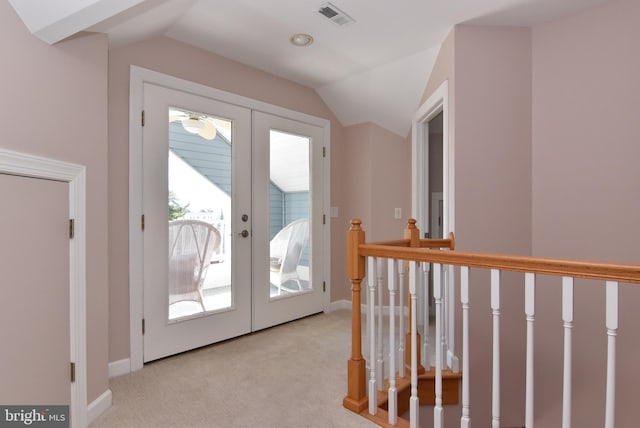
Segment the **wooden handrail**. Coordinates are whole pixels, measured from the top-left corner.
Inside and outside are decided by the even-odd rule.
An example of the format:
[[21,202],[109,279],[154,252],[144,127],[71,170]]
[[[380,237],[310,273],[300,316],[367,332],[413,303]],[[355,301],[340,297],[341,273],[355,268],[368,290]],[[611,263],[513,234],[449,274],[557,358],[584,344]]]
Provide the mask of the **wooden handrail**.
[[[453,232],[449,233],[449,238],[445,239],[423,239],[419,240],[419,248],[442,249],[447,249],[454,250],[455,241]],[[400,240],[396,240],[373,242],[367,243],[367,245],[386,246],[402,247],[411,248],[411,240],[407,239]]]
[[360,256],[364,257],[368,256],[409,260],[492,269],[560,276],[569,276],[580,278],[631,283],[640,283],[640,265],[592,262],[588,261],[520,256],[453,251],[435,251],[427,249],[389,246],[385,245],[363,244],[358,247]]

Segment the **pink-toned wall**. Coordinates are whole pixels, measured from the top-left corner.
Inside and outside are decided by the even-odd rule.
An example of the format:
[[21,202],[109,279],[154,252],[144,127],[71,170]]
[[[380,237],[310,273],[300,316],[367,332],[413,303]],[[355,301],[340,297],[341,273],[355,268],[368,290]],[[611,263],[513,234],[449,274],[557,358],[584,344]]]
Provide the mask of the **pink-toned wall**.
[[[458,249],[637,263],[640,243],[637,220],[640,216],[640,200],[637,195],[640,123],[637,99],[640,94],[640,59],[634,54],[640,35],[640,4],[631,0],[613,2],[570,17],[527,29],[457,26],[447,40],[454,39],[454,61],[445,41],[423,99],[427,98],[445,77],[454,89],[453,128],[456,169],[456,236]],[[606,342],[602,285],[577,280],[574,337],[574,425],[590,426],[603,420]],[[536,336],[536,425],[559,426],[561,418],[562,325],[558,282],[539,277]],[[502,291],[502,424],[523,425],[523,340],[504,340],[512,335],[524,337],[522,293],[514,290],[522,284],[521,275],[504,275]],[[490,326],[487,277],[473,275],[472,308],[471,380],[473,420],[487,421],[490,415],[490,345],[486,333]],[[640,380],[633,363],[640,347],[635,331],[639,321],[635,307],[640,289],[624,285],[621,289],[621,308],[618,356],[617,421],[620,426],[634,426],[634,398],[638,396]],[[448,426],[456,426],[455,417],[444,418]],[[446,410],[459,416],[459,407]]]
[[[332,164],[339,165],[342,154],[342,126],[316,93],[311,89],[227,59],[164,37],[158,37],[128,46],[111,50],[109,56],[109,240],[109,362],[129,357],[128,213],[128,112],[130,66],[135,65],[297,111],[331,120],[331,154]],[[348,294],[348,284],[340,267],[344,262],[345,230],[336,226],[334,220],[332,231],[333,246],[332,257],[333,272],[331,280],[333,301]],[[345,199],[340,180],[332,178],[332,206]]]
[[[411,173],[410,169],[411,145],[409,141],[373,123],[363,123],[344,127],[342,154],[337,164],[333,164],[332,179],[341,187],[343,199],[338,200],[340,216],[331,223],[338,234],[333,243],[334,247],[339,247],[339,253],[332,250],[333,255],[339,260],[337,265],[332,266],[334,276],[338,275],[347,286],[339,288],[342,292],[340,299],[351,300],[350,284],[346,275],[346,253],[344,244],[351,219],[360,218],[368,242],[391,239],[400,239],[411,212]],[[402,212],[402,219],[394,219],[395,208],[400,208]]]
[[[375,124],[369,124],[371,131],[369,152],[370,151],[372,171],[368,183],[372,195],[370,213],[371,211],[371,225],[368,229],[368,239],[378,241],[400,238],[407,224],[407,219],[411,217],[411,145],[403,138]],[[395,219],[395,208],[401,208],[401,219]]]
[[371,164],[369,155],[370,127],[366,124],[346,126],[343,133],[343,142],[340,156],[332,156],[332,186],[334,183],[341,188],[342,198],[336,200],[334,206],[338,207],[339,217],[332,219],[332,231],[334,231],[334,238],[332,244],[332,252],[340,261],[332,266],[334,273],[338,275],[347,286],[341,288],[342,292],[338,298],[342,299],[351,300],[350,284],[347,277],[346,268],[346,233],[349,229],[351,219],[359,218],[362,222],[366,232],[371,221],[371,215],[370,211],[371,201],[370,187],[368,181],[371,175]]
[[[462,25],[455,28],[455,216],[456,248],[462,250],[527,255],[531,255],[531,34],[529,29],[506,27],[483,27]],[[522,421],[524,398],[524,362],[520,356],[524,350],[523,331],[523,289],[520,276],[503,273],[502,278],[501,301],[501,356],[502,366],[501,379],[502,403],[501,422],[506,426],[520,426]],[[470,377],[474,419],[482,421],[490,420],[491,411],[490,396],[486,391],[491,383],[491,354],[487,339],[491,326],[491,317],[488,272],[471,271],[471,278],[474,285],[470,292],[470,299],[475,309],[471,312],[470,355]]]
[[[369,122],[346,127],[344,134],[344,167],[339,170],[340,176],[339,180],[345,188],[345,193],[349,197],[342,208],[345,220],[343,226],[349,227],[349,221],[353,218],[359,218],[363,223],[367,241],[375,241],[391,239],[400,239],[410,214],[411,203],[410,198],[411,174],[410,167],[411,146],[405,139],[375,124]],[[402,212],[402,219],[394,219],[395,208],[400,208]],[[346,239],[343,233],[342,240]]]
[[[640,35],[640,3],[634,0],[618,0],[567,18],[535,27],[533,31],[533,143],[532,166],[533,187],[532,248],[534,255],[636,263],[640,263],[640,167],[638,163],[640,156],[640,58],[638,54]],[[603,425],[606,345],[603,286],[592,282],[576,281],[574,343],[574,377],[573,422],[575,426]],[[546,283],[539,293],[539,313],[556,314],[548,321],[541,320],[536,337],[538,377],[544,382],[536,391],[537,426],[556,426],[560,424],[561,365],[557,363],[562,347],[559,288]],[[640,301],[640,287],[623,285],[620,291],[620,328],[618,336],[617,403],[616,426],[637,426],[636,399],[640,394],[640,372],[637,368],[637,357],[640,351],[637,329],[640,322],[637,306]]]
[[[87,349],[88,401],[92,402],[108,388],[107,361],[108,350],[107,333],[108,260],[107,151],[107,69],[108,49],[106,35],[84,34],[51,47],[30,34],[8,2],[0,2],[0,26],[3,36],[0,40],[0,57],[4,58],[0,72],[0,117],[2,121],[3,137],[0,146],[8,149],[85,165],[87,169],[86,281],[87,285]],[[34,249],[33,260],[46,256]]]
[[[367,241],[375,241],[401,238],[407,220],[410,216],[411,203],[410,198],[411,174],[410,167],[411,146],[407,140],[375,124],[369,122],[345,127],[343,167],[338,170],[340,182],[348,198],[341,209],[344,215],[343,229],[349,227],[349,223],[352,218],[358,218],[362,221]],[[402,212],[402,219],[394,219],[395,208],[400,208]],[[346,239],[343,233],[342,240]]]
[[[456,248],[461,250],[499,252],[529,255],[531,250],[531,169],[530,164],[531,142],[531,64],[530,31],[522,28],[467,26],[455,26],[443,43],[422,100],[426,100],[446,79],[449,85],[449,133],[454,152],[455,174],[455,220]],[[491,352],[486,333],[492,327],[489,300],[488,275],[480,271],[474,271],[471,278],[475,285],[471,291],[472,308],[478,308],[471,312],[471,338],[470,377],[473,420],[488,422],[491,418]],[[502,311],[503,325],[503,339],[501,357],[504,362],[501,387],[503,392],[502,422],[507,426],[519,425],[523,408],[522,380],[519,372],[523,367],[523,361],[514,358],[514,353],[523,349],[522,334],[517,330],[518,324],[511,322],[519,316],[522,304],[521,293],[516,287],[509,287],[516,279],[513,275],[503,274],[502,301],[511,303]],[[460,406],[447,406],[445,421],[447,427],[459,425]],[[456,337],[456,350],[461,350],[460,337]],[[456,325],[461,325],[461,317],[458,311]]]

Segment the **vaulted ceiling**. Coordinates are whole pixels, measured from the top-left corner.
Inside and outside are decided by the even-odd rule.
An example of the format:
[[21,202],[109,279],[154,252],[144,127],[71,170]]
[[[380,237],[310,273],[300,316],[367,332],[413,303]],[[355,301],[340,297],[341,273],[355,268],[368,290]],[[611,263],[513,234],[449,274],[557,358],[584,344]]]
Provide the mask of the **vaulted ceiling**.
[[[108,33],[110,46],[117,47],[157,35],[164,35],[313,88],[345,126],[365,122],[373,122],[401,136],[408,135],[411,120],[425,88],[442,41],[456,23],[529,26],[570,14],[606,1],[602,0],[406,0],[332,0],[329,7],[345,13],[353,22],[340,26],[319,12],[327,4],[324,0],[59,0],[8,0],[33,34],[52,44],[83,30]],[[298,32],[313,36],[313,43],[305,47],[293,46],[288,39]]]

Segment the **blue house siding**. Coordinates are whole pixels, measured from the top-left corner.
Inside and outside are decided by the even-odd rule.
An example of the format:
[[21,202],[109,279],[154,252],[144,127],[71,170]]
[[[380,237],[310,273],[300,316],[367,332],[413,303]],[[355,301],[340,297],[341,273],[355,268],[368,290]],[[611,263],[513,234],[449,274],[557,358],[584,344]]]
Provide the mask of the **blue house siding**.
[[186,132],[179,122],[174,122],[169,124],[169,146],[172,151],[228,195],[231,196],[231,144],[219,132],[213,140],[207,140],[197,135]]
[[284,227],[285,223],[284,206],[285,206],[284,197],[284,193],[272,183],[270,185],[270,207],[269,211],[270,215],[270,240]]
[[303,192],[292,192],[284,194],[284,203],[285,207],[284,211],[285,219],[285,225],[295,220],[303,218],[309,218],[309,194],[308,190]]
[[[284,203],[285,207],[284,211],[285,219],[285,225],[295,220],[305,218],[309,218],[310,207],[309,194],[308,190],[303,192],[292,192],[284,194]],[[309,246],[308,244],[303,253],[300,264],[304,266],[309,266]]]

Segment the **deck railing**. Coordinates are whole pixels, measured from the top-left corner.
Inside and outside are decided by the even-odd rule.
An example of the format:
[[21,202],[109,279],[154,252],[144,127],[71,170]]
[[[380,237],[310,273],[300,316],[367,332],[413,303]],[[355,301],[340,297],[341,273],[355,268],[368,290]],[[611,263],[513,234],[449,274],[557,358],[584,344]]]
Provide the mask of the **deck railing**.
[[[407,353],[410,373],[409,426],[417,428],[419,411],[418,375],[424,371],[419,356],[427,337],[420,338],[418,330],[418,290],[427,286],[426,276],[421,274],[423,266],[430,266],[433,278],[433,298],[435,302],[435,396],[433,412],[433,427],[443,427],[443,371],[446,365],[444,331],[446,304],[442,286],[443,268],[450,267],[459,270],[459,288],[462,322],[462,381],[460,427],[470,427],[471,419],[469,372],[469,271],[473,269],[490,270],[490,304],[492,315],[492,406],[491,427],[500,427],[500,318],[501,314],[500,285],[501,271],[524,272],[526,335],[525,413],[523,419],[527,428],[534,427],[534,342],[536,275],[549,275],[561,278],[564,339],[562,428],[571,427],[573,295],[574,278],[592,279],[604,282],[606,299],[607,366],[606,371],[605,428],[613,428],[615,424],[616,337],[618,326],[618,283],[640,283],[640,266],[555,259],[465,252],[454,250],[454,238],[434,240],[421,240],[414,220],[410,220],[403,240],[367,244],[360,220],[355,219],[347,235],[347,273],[352,283],[352,340],[351,357],[348,362],[348,391],[343,403],[346,408],[364,415],[384,426],[407,424],[398,416],[398,378],[404,378],[403,353]],[[368,343],[368,358],[363,358],[361,309],[363,284],[365,280],[368,290],[366,339]],[[382,290],[385,284],[388,291],[388,342],[382,347]],[[403,323],[406,312],[409,320],[406,345],[395,337],[397,327],[400,337],[405,333]],[[408,277],[408,307],[405,311],[402,297],[405,279]],[[381,395],[387,399],[383,410],[378,406]],[[486,426],[489,421],[479,421],[479,426]],[[385,382],[383,370],[389,374]],[[389,366],[385,371],[383,361]]]

